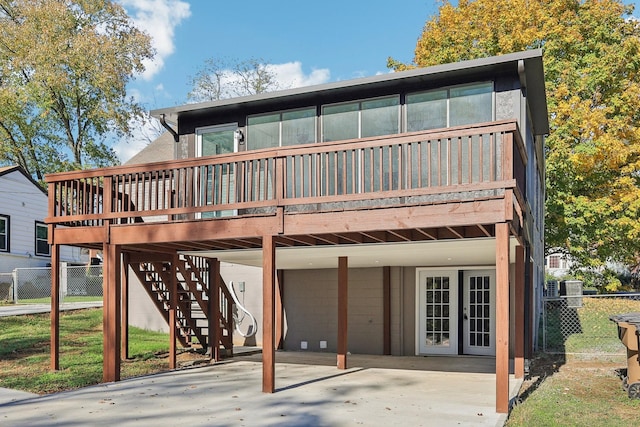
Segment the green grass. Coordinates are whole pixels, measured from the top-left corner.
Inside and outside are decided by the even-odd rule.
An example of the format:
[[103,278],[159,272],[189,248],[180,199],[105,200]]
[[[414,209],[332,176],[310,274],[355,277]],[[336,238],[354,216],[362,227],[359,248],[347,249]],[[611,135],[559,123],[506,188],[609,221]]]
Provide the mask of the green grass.
[[525,393],[523,402],[514,408],[507,423],[508,427],[543,426],[593,426],[598,427],[637,426],[640,412],[640,399],[630,399],[622,388],[620,379],[616,374],[617,369],[626,368],[625,348],[618,338],[616,324],[608,319],[612,315],[640,310],[640,302],[624,298],[585,298],[582,307],[574,309],[564,307],[562,317],[559,310],[549,311],[547,319],[547,348],[563,351],[557,355],[543,355],[534,360],[531,369],[533,387]]
[[[103,296],[65,296],[61,301],[62,303],[79,302],[99,302],[103,300]],[[51,304],[51,297],[44,297],[42,298],[19,299],[18,304]]]
[[[102,382],[102,309],[92,309],[60,313],[60,371],[50,371],[50,319],[49,314],[8,317],[0,318],[0,386],[42,394],[77,388]],[[168,369],[167,353],[169,346],[169,334],[146,331],[131,327],[129,331],[129,350],[130,359],[122,362],[121,377],[126,378],[160,371]]]
[[577,426],[610,427],[638,426],[638,415],[640,411],[640,400],[628,398],[627,394],[622,390],[621,381],[616,374],[616,368],[625,367],[625,363],[576,360],[559,361],[556,367],[545,373],[537,373],[540,382],[526,399],[512,410],[506,426],[511,427]]

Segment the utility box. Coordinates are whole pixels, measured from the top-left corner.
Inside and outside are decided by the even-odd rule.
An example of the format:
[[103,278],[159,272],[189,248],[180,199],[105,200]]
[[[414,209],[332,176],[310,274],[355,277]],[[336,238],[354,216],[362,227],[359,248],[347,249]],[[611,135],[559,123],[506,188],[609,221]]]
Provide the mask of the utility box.
[[557,298],[558,296],[558,281],[556,280],[548,280],[545,285],[545,296],[548,298]]
[[582,299],[583,291],[583,282],[576,280],[569,280],[565,281],[560,281],[560,295],[566,297],[567,307],[572,308],[581,308],[583,303]]

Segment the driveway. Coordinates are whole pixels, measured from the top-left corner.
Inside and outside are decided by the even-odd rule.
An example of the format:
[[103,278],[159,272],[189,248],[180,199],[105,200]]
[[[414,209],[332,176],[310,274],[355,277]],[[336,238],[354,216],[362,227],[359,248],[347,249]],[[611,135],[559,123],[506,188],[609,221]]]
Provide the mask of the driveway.
[[[13,398],[0,392],[0,425],[5,426],[169,426],[181,425],[198,426],[421,426],[503,426],[506,416],[495,413],[495,374],[483,372],[496,365],[493,358],[433,358],[378,356],[349,356],[350,369],[341,372],[335,368],[335,355],[291,352],[276,354],[276,394],[261,393],[262,379],[260,355],[237,357],[226,362],[83,388],[78,390],[37,397],[21,393]],[[511,378],[512,393],[516,392],[521,383]],[[444,372],[445,368],[456,372]]]

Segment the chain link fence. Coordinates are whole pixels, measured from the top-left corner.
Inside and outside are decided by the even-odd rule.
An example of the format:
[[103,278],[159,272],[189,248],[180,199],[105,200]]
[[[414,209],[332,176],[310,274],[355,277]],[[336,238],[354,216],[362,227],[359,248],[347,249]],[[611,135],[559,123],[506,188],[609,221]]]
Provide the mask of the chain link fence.
[[[12,300],[16,303],[46,303],[51,301],[51,268],[46,266],[41,268],[17,268],[12,273],[0,275],[0,299],[4,299],[2,282],[8,280],[7,300]],[[102,266],[95,266],[62,266],[60,274],[61,283],[60,288],[60,294],[61,302],[72,302],[101,301],[103,294],[103,287]]]
[[13,301],[13,273],[0,273],[0,301]]
[[613,315],[630,312],[640,312],[640,293],[623,294],[564,296],[544,297],[542,307],[542,348],[544,352],[552,354],[573,354],[594,358],[612,356],[625,356],[627,350],[618,337],[616,324],[608,318]]

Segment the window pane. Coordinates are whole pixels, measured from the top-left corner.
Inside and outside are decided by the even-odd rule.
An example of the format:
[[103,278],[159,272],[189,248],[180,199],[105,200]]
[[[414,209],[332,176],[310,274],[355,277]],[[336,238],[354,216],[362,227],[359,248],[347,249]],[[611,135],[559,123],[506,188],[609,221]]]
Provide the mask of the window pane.
[[253,150],[256,149],[278,147],[279,145],[279,129],[280,113],[274,114],[249,117],[248,119],[247,142],[247,149]]
[[208,132],[204,131],[201,135],[202,144],[201,146],[202,156],[207,156],[221,154],[232,153],[234,150],[234,137],[233,135],[234,131],[229,129],[230,130],[221,130]]
[[447,90],[438,90],[421,93],[407,95],[406,99],[407,109],[407,131],[409,132],[447,127]]
[[36,228],[36,236],[38,239],[42,239],[46,240],[47,238],[47,227],[43,225],[37,225]]
[[315,108],[282,113],[282,146],[311,143],[314,143],[316,139],[315,136],[316,131],[315,126]]
[[481,84],[458,87],[450,89],[450,126],[464,125],[467,124],[488,122],[492,120],[492,83],[483,83]]
[[0,218],[0,251],[6,251],[8,247],[8,238],[7,234],[8,230],[7,223],[8,222],[6,218]]
[[365,101],[362,102],[361,131],[361,137],[397,134],[399,131],[399,98],[396,97]]
[[46,225],[36,223],[35,230],[36,238],[35,245],[35,249],[36,255],[41,255],[50,256],[50,247],[47,240],[48,233],[48,229]]
[[323,132],[323,142],[335,141],[358,138],[359,137],[358,130],[359,125],[358,120],[358,115],[359,103],[353,103],[349,104],[343,104],[323,107],[323,116],[322,120]]

